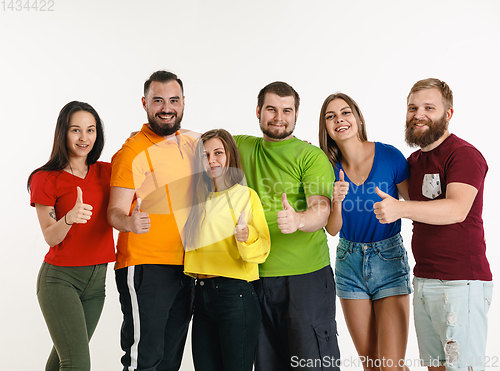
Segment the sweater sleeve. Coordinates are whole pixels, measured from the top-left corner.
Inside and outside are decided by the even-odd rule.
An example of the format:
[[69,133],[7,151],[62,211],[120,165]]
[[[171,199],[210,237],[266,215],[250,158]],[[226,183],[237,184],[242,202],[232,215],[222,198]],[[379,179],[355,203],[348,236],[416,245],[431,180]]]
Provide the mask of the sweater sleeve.
[[249,188],[252,211],[251,214],[251,220],[246,222],[248,223],[249,235],[247,241],[243,242],[236,241],[239,253],[243,260],[253,263],[263,263],[269,254],[270,250],[270,236],[268,227],[260,200],[255,191]]

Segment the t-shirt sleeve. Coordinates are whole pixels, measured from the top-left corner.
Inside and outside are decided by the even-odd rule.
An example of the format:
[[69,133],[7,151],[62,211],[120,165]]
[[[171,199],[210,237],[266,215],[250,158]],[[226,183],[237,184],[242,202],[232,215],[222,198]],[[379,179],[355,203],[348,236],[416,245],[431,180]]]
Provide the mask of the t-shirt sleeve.
[[111,178],[110,185],[120,187],[131,189],[135,189],[134,181],[133,162],[136,155],[130,148],[126,147],[122,147],[112,158],[111,163]]
[[321,150],[317,149],[312,152],[306,159],[304,166],[304,170],[302,180],[304,187],[306,198],[317,195],[321,195],[331,199],[333,191],[333,185],[335,178],[332,167],[326,155]]
[[243,137],[243,135],[234,135],[233,137],[237,145],[238,147],[242,141]]
[[394,173],[395,184],[399,184],[409,178],[409,168],[408,163],[406,159],[403,155],[396,147],[390,146],[391,150],[390,157],[391,155],[390,161],[394,162],[394,167],[395,175]]
[[237,145],[239,151],[241,151],[241,149],[249,148],[252,144],[250,140],[252,137],[247,135],[243,135],[239,134],[241,135],[234,135],[233,137]]
[[455,150],[450,156],[445,170],[446,172],[446,184],[454,183],[454,182],[467,184],[472,186],[479,190],[485,178],[488,168],[486,161],[480,152],[475,148],[471,146],[463,146]]
[[98,162],[99,165],[101,169],[102,174],[107,177],[110,178],[111,176],[111,163],[107,162]]
[[54,206],[57,198],[56,191],[56,187],[53,182],[50,178],[48,172],[43,171],[39,171],[32,176],[31,182],[30,199],[30,204],[34,207],[36,203],[48,206]]

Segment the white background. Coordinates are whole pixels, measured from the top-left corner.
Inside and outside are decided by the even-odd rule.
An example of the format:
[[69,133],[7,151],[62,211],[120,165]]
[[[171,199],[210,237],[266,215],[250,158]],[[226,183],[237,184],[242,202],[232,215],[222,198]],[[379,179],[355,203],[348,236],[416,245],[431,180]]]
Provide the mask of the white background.
[[[3,133],[0,149],[2,161],[1,267],[0,348],[2,370],[42,370],[51,347],[51,341],[37,302],[35,291],[37,273],[47,249],[26,189],[26,179],[31,171],[45,163],[50,153],[56,119],[60,109],[70,100],[83,100],[94,106],[104,121],[107,140],[101,160],[108,161],[132,131],[139,130],[146,117],[141,105],[143,83],[155,69],[168,69],[178,74],[185,84],[186,106],[183,127],[203,131],[218,127],[227,128],[231,133],[260,135],[255,109],[257,92],[270,81],[281,80],[290,83],[303,98],[295,135],[317,144],[319,111],[324,98],[331,93],[341,91],[351,95],[360,105],[366,119],[369,139],[393,144],[408,156],[412,151],[403,141],[406,97],[413,83],[422,78],[436,77],[448,82],[455,94],[455,113],[449,129],[475,145],[487,159],[489,167],[485,190],[484,218],[489,258],[495,279],[500,274],[498,245],[494,233],[500,223],[496,186],[499,182],[498,123],[494,108],[499,106],[500,2],[495,0],[344,1],[332,0],[289,1],[261,0],[110,1],[54,0],[53,11],[10,10],[6,0],[0,4],[0,117]],[[111,265],[108,272],[106,304],[92,343],[93,370],[120,370],[119,338],[121,315]],[[488,357],[498,356],[500,325],[496,287],[490,315]],[[356,355],[339,306],[337,321],[342,358],[348,360]],[[419,358],[411,317],[407,359]],[[411,237],[411,222],[404,220],[403,235],[408,248]],[[188,344],[182,370],[193,370]],[[330,238],[330,248],[333,257],[337,239]]]

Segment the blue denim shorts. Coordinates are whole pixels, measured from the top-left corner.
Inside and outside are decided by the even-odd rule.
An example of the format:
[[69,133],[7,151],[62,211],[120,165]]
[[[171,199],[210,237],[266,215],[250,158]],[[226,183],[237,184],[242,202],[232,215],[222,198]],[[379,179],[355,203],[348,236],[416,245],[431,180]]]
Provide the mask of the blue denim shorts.
[[402,237],[398,234],[383,241],[371,243],[356,243],[340,238],[337,248],[335,270],[337,294],[342,299],[369,299],[374,300],[397,295],[410,294],[412,290],[410,279],[410,269],[408,263],[407,253],[403,245]]

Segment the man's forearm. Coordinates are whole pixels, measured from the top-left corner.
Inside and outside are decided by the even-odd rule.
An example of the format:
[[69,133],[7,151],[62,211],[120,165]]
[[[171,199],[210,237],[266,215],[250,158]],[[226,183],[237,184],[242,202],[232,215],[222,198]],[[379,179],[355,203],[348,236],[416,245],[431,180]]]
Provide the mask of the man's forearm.
[[121,232],[130,232],[131,230],[129,226],[129,222],[130,218],[128,215],[123,212],[123,210],[117,207],[113,207],[108,209],[108,223],[114,228]]
[[314,232],[326,226],[328,221],[330,210],[329,204],[326,206],[327,202],[319,202],[309,206],[307,210],[298,212],[299,223],[298,230],[305,232]]
[[406,218],[418,222],[434,225],[448,225],[463,222],[467,216],[469,210],[463,210],[455,200],[447,199],[440,199],[442,200],[422,201],[398,201],[400,204],[400,213],[402,218]]
[[421,201],[399,201],[381,191],[377,187],[376,192],[383,200],[374,204],[374,211],[380,222],[384,224],[391,223],[399,219],[404,218],[410,219],[414,221],[434,225],[446,225],[464,222],[471,208],[478,190],[472,186],[461,183],[451,183],[447,185],[446,194],[446,198],[437,200]]

